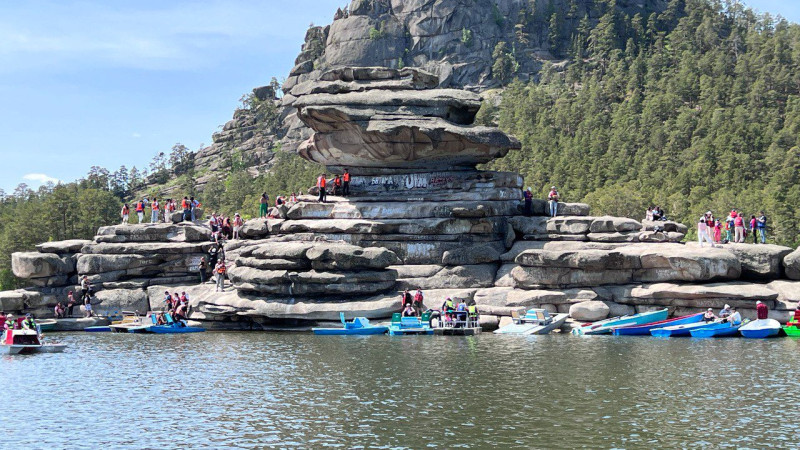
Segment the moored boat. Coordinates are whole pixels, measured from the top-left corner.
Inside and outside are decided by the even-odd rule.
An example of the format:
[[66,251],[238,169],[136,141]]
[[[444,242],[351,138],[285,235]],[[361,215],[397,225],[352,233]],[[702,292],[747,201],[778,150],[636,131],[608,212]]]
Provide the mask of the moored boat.
[[[206,332],[205,328],[188,326],[185,320],[174,320],[169,313],[164,313],[165,324],[158,324],[158,314],[151,314],[151,319],[154,325],[151,325],[146,328],[146,332],[158,334],[179,334],[199,332]],[[130,327],[129,332],[135,332],[136,327]]]
[[321,327],[312,328],[313,333],[317,335],[377,335],[386,333],[388,331],[388,327],[381,325],[377,325],[371,324],[367,318],[361,317],[354,318],[350,323],[346,321],[344,313],[340,313],[340,318],[343,328]]
[[783,329],[784,333],[788,336],[793,337],[800,337],[800,323],[796,322],[791,322],[784,326]]
[[716,322],[701,322],[657,328],[651,330],[650,334],[655,337],[676,337],[689,336],[691,331],[691,330],[701,328]]
[[39,328],[39,331],[42,332],[47,331],[51,331],[55,328],[57,324],[57,320],[53,319],[46,319],[42,320],[37,320],[36,323]]
[[781,330],[781,324],[777,320],[771,319],[759,319],[742,326],[739,331],[743,337],[754,339],[767,338],[777,336]]
[[645,313],[641,313],[629,316],[619,317],[589,324],[572,330],[572,334],[577,335],[584,335],[607,334],[611,333],[613,329],[627,325],[640,325],[665,320],[668,315],[668,309],[664,309]]
[[697,328],[690,331],[690,335],[694,338],[730,337],[731,336],[735,336],[739,334],[739,329],[749,321],[745,321],[740,323],[726,322],[717,322],[711,323],[704,327]]
[[642,325],[631,325],[613,328],[612,334],[617,336],[624,335],[651,335],[651,330],[665,327],[697,323],[701,321],[703,317],[703,313],[697,313],[680,317],[654,322]]
[[422,320],[426,317],[402,317],[400,313],[394,313],[389,328],[389,335],[430,335],[434,334],[434,331],[427,320]]
[[494,331],[495,334],[513,334],[524,335],[547,334],[556,329],[561,327],[569,316],[568,314],[558,314],[552,317],[546,309],[531,309],[526,312],[524,316],[520,316],[515,310],[512,314],[512,323]]

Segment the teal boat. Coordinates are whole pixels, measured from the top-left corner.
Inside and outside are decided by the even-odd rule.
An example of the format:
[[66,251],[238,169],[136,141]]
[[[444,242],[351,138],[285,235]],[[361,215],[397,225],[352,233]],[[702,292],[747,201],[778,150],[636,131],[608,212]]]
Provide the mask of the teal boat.
[[692,330],[706,327],[714,322],[697,322],[699,323],[684,324],[652,329],[649,333],[655,337],[674,337],[689,336]]
[[39,328],[40,333],[41,332],[50,331],[54,330],[57,324],[57,320],[53,319],[46,319],[42,320],[37,320],[36,323]]
[[371,324],[367,318],[361,317],[354,318],[352,322],[347,322],[345,318],[345,314],[340,312],[340,320],[343,325],[343,328],[336,328],[316,327],[311,329],[315,335],[377,335],[386,333],[389,327],[377,325]]
[[629,316],[617,317],[589,324],[572,330],[572,334],[577,335],[585,335],[608,334],[612,333],[613,329],[625,326],[642,325],[666,320],[668,315],[668,309],[664,309],[651,312],[637,314]]
[[420,319],[420,317],[402,317],[400,313],[394,313],[392,316],[392,321],[389,330],[389,335],[430,335],[434,334],[434,330],[430,325],[430,312],[425,312]]

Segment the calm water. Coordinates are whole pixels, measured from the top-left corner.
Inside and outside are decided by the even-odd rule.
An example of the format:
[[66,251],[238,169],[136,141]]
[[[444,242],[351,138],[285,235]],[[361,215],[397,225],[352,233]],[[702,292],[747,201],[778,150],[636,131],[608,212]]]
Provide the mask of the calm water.
[[447,337],[319,337],[303,334],[209,333],[179,336],[55,334],[71,346],[64,355],[0,356],[0,385],[4,388],[3,440],[17,448],[178,447],[364,447],[368,448],[605,447],[684,447],[700,445],[742,447],[795,447],[798,414],[795,400],[799,394],[800,341],[785,338],[771,341],[580,337],[557,335],[525,338],[487,335],[471,338]]

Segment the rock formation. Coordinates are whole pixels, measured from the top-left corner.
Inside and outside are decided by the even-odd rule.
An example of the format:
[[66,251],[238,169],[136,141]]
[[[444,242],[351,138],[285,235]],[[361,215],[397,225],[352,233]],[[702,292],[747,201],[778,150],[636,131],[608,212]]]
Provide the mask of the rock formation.
[[225,245],[231,285],[223,292],[216,292],[212,284],[199,285],[195,267],[212,245],[209,230],[199,223],[102,227],[93,240],[41,244],[37,252],[13,254],[14,273],[30,282],[28,289],[0,293],[0,308],[49,316],[53,307],[85,274],[97,285],[97,310],[162,309],[164,291],[186,291],[190,298],[190,317],[220,328],[264,328],[307,325],[337,319],[339,311],[383,320],[400,309],[400,291],[424,289],[426,306],[437,308],[447,296],[475,300],[482,314],[481,324],[490,328],[503,323],[514,310],[535,307],[572,314],[575,320],[591,320],[666,307],[675,315],[731,304],[753,317],[756,300],[764,301],[783,322],[800,299],[800,281],[800,266],[798,253],[781,246],[736,244],[706,248],[681,243],[688,228],[673,222],[641,222],[625,218],[591,216],[587,204],[560,204],[561,217],[544,217],[545,201],[534,201],[532,217],[522,216],[522,180],[518,174],[481,171],[476,166],[518,148],[518,141],[496,129],[472,125],[478,97],[466,91],[442,89],[436,76],[421,70],[365,67],[332,70],[320,74],[321,82],[297,84],[293,89],[298,116],[315,132],[300,145],[302,156],[326,165],[328,172],[340,173],[346,167],[353,175],[350,197],[330,196],[328,203],[318,203],[310,194],[280,211],[280,219],[251,219],[242,230],[243,239]]

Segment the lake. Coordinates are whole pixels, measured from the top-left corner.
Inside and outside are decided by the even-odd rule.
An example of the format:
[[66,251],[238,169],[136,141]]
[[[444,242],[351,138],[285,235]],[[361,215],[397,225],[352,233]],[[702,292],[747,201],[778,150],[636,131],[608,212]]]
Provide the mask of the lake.
[[50,335],[70,345],[65,354],[0,357],[0,384],[4,387],[4,441],[20,448],[173,447],[389,448],[634,447],[690,447],[701,445],[738,447],[797,446],[795,399],[799,391],[800,341],[787,338],[769,340],[624,337],[552,335],[527,337],[484,335],[473,337],[406,336],[324,337],[295,333],[205,333],[186,335],[71,334]]

